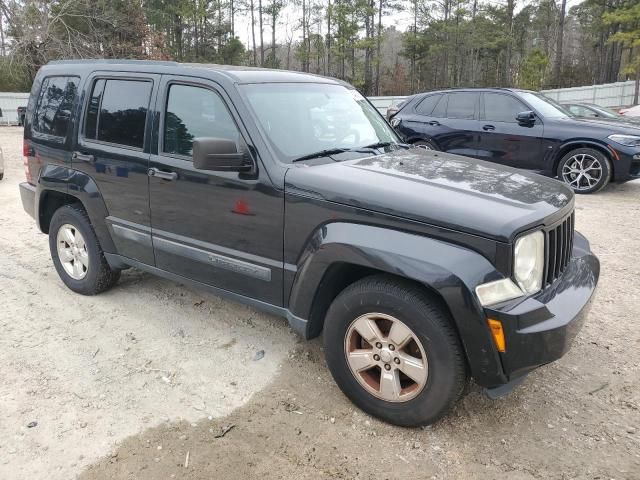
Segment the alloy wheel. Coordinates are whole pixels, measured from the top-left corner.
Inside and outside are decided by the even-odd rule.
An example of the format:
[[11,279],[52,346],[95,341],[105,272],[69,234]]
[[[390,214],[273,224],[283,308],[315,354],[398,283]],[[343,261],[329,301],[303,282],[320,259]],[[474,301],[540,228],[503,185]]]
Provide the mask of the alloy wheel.
[[428,376],[428,364],[426,354],[421,342],[412,330],[400,320],[392,316],[380,313],[370,313],[361,316],[354,320],[348,329],[345,338],[345,355],[350,370],[362,387],[376,397],[389,402],[405,402],[417,396],[426,385]]
[[582,191],[589,190],[595,187],[602,178],[603,170],[601,162],[595,157],[589,154],[581,153],[573,156],[565,163],[562,169],[562,177],[564,181],[576,191]]
[[59,228],[56,240],[58,257],[66,273],[74,280],[81,280],[86,276],[89,265],[89,260],[87,248],[84,238],[77,228],[69,224],[64,224]]

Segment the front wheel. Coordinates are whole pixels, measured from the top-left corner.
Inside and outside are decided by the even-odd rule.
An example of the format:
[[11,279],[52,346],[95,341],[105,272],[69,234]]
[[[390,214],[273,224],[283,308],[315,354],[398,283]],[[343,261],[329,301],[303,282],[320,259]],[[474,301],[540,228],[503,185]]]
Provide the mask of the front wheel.
[[423,290],[412,283],[386,275],[366,277],[346,288],[332,303],[325,320],[324,343],[328,366],[338,386],[361,409],[390,423],[403,426],[418,426],[432,423],[448,412],[462,392],[467,378],[463,351],[447,312]]
[[580,148],[571,151],[564,156],[559,163],[557,172],[558,178],[572,188],[576,193],[583,194],[595,193],[604,188],[609,182],[611,175],[611,165],[608,158],[601,152],[597,150],[589,148]]

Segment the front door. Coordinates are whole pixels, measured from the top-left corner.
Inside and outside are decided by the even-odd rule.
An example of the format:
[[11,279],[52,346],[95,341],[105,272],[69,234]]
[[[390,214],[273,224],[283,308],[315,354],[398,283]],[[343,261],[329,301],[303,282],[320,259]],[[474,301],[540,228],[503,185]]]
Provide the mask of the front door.
[[202,283],[277,305],[282,305],[283,243],[283,194],[270,181],[258,158],[254,154],[255,173],[223,172],[194,169],[192,158],[193,138],[204,137],[231,139],[240,147],[246,143],[255,154],[249,137],[232,111],[229,97],[213,82],[175,76],[163,76],[158,97],[157,152],[152,151],[149,174],[152,233],[156,264],[158,268]]
[[531,109],[509,93],[494,93],[484,92],[483,97],[483,110],[480,123],[481,127],[479,134],[478,158],[513,167],[534,170],[542,170],[544,166],[544,156],[542,150],[543,126],[538,116],[534,125],[526,126],[518,124],[516,120],[516,114]]

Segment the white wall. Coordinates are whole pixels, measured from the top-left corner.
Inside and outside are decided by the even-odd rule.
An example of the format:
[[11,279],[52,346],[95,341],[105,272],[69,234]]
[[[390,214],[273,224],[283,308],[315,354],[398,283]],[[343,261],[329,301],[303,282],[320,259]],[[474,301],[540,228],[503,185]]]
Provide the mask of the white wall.
[[544,94],[561,103],[579,102],[588,103],[592,103],[606,107],[623,107],[633,105],[633,101],[635,85],[635,81],[626,81],[599,85],[548,90],[542,90]]
[[14,124],[18,124],[17,109],[19,107],[26,107],[30,93],[4,93],[0,92],[0,108],[2,111],[2,115],[0,118],[0,125]]

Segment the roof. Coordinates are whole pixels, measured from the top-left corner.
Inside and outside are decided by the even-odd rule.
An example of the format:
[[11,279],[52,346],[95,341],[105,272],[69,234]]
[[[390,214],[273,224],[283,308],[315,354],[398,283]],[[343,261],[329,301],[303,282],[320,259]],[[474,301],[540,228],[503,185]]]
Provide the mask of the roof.
[[461,92],[506,92],[515,92],[513,93],[521,92],[538,93],[533,91],[524,89],[517,88],[499,87],[455,87],[453,88],[449,88],[443,89],[433,90],[422,92],[412,95],[413,96],[418,95],[438,93]]
[[119,59],[76,59],[72,60],[61,60],[51,61],[47,65],[57,66],[62,65],[76,65],[80,67],[94,66],[107,67],[123,67],[127,70],[134,70],[146,72],[167,73],[179,73],[171,70],[183,70],[188,69],[190,74],[195,70],[205,71],[209,73],[214,72],[224,76],[237,83],[268,83],[283,82],[300,83],[304,82],[315,83],[330,83],[348,85],[340,80],[315,74],[283,70],[241,66],[195,63],[182,63],[170,61],[133,60]]

